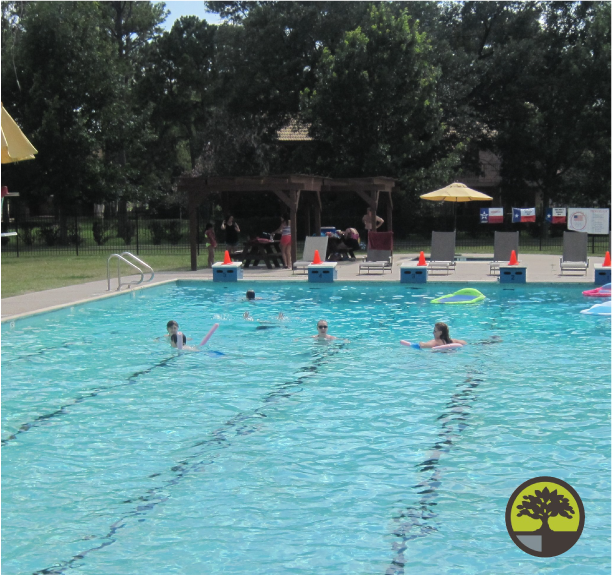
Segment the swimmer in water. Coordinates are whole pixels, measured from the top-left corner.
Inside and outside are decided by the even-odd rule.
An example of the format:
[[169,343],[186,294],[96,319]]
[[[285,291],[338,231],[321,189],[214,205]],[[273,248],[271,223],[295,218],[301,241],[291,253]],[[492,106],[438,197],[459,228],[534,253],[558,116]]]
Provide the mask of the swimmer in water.
[[[166,336],[169,340],[172,347],[174,348],[178,348],[178,340],[179,324],[175,321],[172,320],[168,322],[167,327],[168,335]],[[187,338],[184,333],[182,336],[182,349],[189,351],[197,351],[197,348],[193,347],[189,347],[185,345],[188,339],[191,340],[191,338]]]
[[327,331],[328,329],[328,322],[324,320],[319,320],[317,324],[317,334],[312,337],[316,339],[323,340],[334,340],[339,338],[329,335]]
[[420,342],[419,345],[421,349],[432,348],[440,346],[452,344],[453,343],[463,345],[467,345],[467,342],[463,340],[455,339],[450,338],[448,325],[441,322],[435,324],[433,332],[434,336],[434,339],[427,342]]

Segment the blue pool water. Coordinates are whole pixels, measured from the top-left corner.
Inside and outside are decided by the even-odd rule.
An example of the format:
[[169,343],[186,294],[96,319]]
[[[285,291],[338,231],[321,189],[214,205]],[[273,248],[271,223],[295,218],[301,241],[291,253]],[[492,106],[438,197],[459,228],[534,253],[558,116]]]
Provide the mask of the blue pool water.
[[[261,300],[244,301],[245,285],[179,282],[2,325],[2,573],[155,574],[357,574],[610,573],[610,319],[579,314],[594,302],[582,296],[580,286],[477,286],[488,298],[482,305],[431,305],[431,299],[455,291],[437,283],[418,288],[397,284],[252,284]],[[537,476],[555,476],[573,485],[584,502],[586,521],[581,540],[564,555],[546,560],[520,552],[506,532],[504,517],[507,500],[520,483]],[[474,344],[453,354],[418,351],[399,346],[399,339],[429,340],[435,321],[447,321],[452,335]],[[164,334],[167,320],[175,319],[196,344],[216,321],[221,325],[203,353],[179,353],[153,338]],[[329,321],[329,334],[348,339],[319,344],[310,338],[320,317]],[[483,344],[497,335],[501,343]],[[255,321],[243,319],[247,310]]]

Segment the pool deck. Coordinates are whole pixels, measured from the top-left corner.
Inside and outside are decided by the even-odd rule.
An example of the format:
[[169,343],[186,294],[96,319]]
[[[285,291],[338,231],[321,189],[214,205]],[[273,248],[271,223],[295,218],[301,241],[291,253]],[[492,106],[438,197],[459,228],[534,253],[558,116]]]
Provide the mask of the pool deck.
[[[43,312],[74,304],[115,295],[117,291],[107,291],[108,281],[104,280],[5,298],[1,300],[1,318],[3,323],[24,315]],[[520,258],[520,264],[526,266],[527,283],[577,283],[594,286],[594,264],[603,264],[603,257],[591,257],[586,275],[581,273],[560,275],[559,262],[561,258],[557,255],[523,254]],[[358,274],[360,260],[354,261],[338,262],[337,268],[338,274],[337,281],[368,281],[399,282],[401,264],[410,261],[416,263],[417,254],[395,254],[391,273]],[[447,275],[437,273],[428,277],[429,282],[446,282],[454,284],[481,282],[498,283],[498,275],[489,275],[489,260],[485,261],[458,261],[454,272]],[[248,289],[249,281],[307,281],[307,275],[292,274],[290,270],[271,268],[260,267],[244,269],[242,284]],[[203,268],[195,272],[157,272],[152,282],[131,289],[140,289],[166,282],[178,280],[205,280],[212,281],[212,269]],[[111,290],[116,290],[117,278],[111,280]],[[485,258],[487,254],[474,254],[473,257]],[[122,280],[132,279],[136,281],[139,276],[131,276]],[[463,254],[469,258],[471,254]],[[121,289],[122,293],[129,290]]]

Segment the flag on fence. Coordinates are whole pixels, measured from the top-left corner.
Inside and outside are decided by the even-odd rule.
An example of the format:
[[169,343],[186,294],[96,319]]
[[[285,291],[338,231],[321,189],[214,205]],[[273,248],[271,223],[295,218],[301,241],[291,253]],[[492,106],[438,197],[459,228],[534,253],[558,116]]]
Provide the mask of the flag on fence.
[[535,212],[535,207],[533,208],[512,208],[512,223],[516,223],[535,222],[536,213]]
[[503,208],[480,208],[480,223],[488,223],[490,224],[503,223]]
[[553,224],[566,224],[566,216],[567,208],[546,208],[546,221]]

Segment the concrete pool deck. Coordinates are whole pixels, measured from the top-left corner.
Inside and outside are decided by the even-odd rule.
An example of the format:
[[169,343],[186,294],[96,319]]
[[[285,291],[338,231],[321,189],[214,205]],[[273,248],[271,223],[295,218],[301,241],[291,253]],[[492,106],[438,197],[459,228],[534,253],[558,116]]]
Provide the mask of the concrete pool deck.
[[[117,281],[116,276],[111,282],[111,292],[107,291],[108,284],[106,280],[70,286],[1,299],[1,318],[3,323],[24,315],[38,313],[117,294]],[[560,255],[522,254],[519,262],[527,267],[527,283],[578,283],[594,286],[594,264],[603,264],[603,257],[590,257],[590,264],[586,275],[580,273],[560,275]],[[489,259],[478,261],[458,261],[454,272],[447,275],[437,273],[428,277],[429,282],[458,284],[465,283],[497,283],[499,276],[489,275],[489,263],[493,256]],[[410,261],[416,262],[418,254],[403,253],[394,255],[392,273],[359,275],[359,264],[361,260],[341,262],[337,266],[339,282],[356,281],[400,282],[400,264]],[[263,266],[256,268],[248,268],[244,270],[244,277],[241,282],[247,290],[249,281],[307,281],[307,275],[293,275],[290,270],[274,268],[270,270]],[[195,272],[156,272],[153,281],[128,289],[122,289],[121,293],[177,280],[205,280],[212,281],[212,269],[203,268]],[[464,254],[465,257],[485,258],[488,254]],[[129,276],[122,279],[136,281],[139,276]]]

